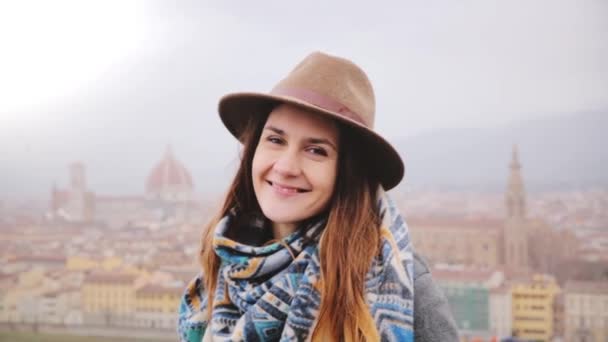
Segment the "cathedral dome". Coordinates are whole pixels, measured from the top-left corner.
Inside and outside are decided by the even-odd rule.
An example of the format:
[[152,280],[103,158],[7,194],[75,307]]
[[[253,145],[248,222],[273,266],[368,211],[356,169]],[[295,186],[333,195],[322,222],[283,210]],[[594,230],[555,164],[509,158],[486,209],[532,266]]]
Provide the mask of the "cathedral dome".
[[146,182],[146,193],[149,198],[175,201],[176,200],[190,200],[193,190],[193,182],[189,171],[173,156],[172,149],[168,147],[163,157],[152,170],[149,175]]

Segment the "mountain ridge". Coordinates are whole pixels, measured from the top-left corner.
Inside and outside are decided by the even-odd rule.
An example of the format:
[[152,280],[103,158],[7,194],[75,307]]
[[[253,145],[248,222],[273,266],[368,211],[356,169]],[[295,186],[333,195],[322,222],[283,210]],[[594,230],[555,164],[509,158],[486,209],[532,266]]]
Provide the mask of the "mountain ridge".
[[605,149],[608,130],[608,111],[597,111],[515,122],[509,124],[485,128],[459,128],[439,130],[395,141],[394,144],[405,160],[406,168],[406,183],[413,187],[441,186],[452,187],[481,187],[494,188],[506,185],[513,147],[517,146],[525,183],[533,187],[581,187],[597,185],[604,186],[608,184],[608,150]]

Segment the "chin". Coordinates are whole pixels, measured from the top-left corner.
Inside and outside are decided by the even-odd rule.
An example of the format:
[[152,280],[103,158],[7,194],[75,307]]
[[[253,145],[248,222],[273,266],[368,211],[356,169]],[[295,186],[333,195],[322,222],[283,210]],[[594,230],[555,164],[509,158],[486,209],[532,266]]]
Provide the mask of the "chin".
[[264,214],[268,219],[274,223],[284,224],[293,223],[297,223],[303,220],[305,218],[294,217],[296,216],[291,215],[277,214],[269,213],[263,210]]

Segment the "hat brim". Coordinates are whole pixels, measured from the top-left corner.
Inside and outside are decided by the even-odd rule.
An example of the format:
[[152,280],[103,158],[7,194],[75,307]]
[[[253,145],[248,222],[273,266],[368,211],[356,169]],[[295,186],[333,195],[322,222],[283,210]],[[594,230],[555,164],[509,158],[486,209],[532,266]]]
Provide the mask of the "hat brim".
[[276,106],[283,103],[287,103],[322,114],[327,115],[341,123],[359,132],[366,143],[361,144],[365,150],[360,152],[369,158],[369,166],[378,178],[384,189],[388,191],[400,183],[404,175],[404,164],[398,153],[389,142],[373,131],[362,124],[341,115],[295,98],[287,96],[282,96],[260,93],[243,92],[228,94],[220,99],[218,110],[223,123],[233,136],[240,140],[247,121],[245,116],[267,114]]

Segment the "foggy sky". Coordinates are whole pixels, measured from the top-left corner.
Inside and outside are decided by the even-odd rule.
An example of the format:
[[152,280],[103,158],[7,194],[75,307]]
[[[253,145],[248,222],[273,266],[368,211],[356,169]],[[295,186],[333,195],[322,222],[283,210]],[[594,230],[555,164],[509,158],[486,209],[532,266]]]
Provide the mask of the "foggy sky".
[[[225,93],[244,90],[267,91],[309,52],[320,50],[352,59],[367,72],[375,88],[377,101],[376,128],[390,139],[412,136],[428,131],[454,127],[488,127],[521,120],[608,108],[608,2],[604,1],[410,1],[358,4],[351,1],[268,2],[264,4],[227,1],[202,1],[141,2],[143,40],[132,43],[136,48],[101,74],[72,92],[50,102],[28,104],[22,108],[6,110],[0,94],[0,161],[9,168],[0,174],[7,179],[22,176],[24,180],[34,178],[46,187],[54,180],[65,183],[65,165],[74,160],[83,160],[106,177],[96,184],[118,184],[120,177],[141,173],[130,161],[138,161],[147,167],[158,160],[167,143],[179,154],[204,158],[210,168],[224,168],[234,162],[237,146],[218,120],[216,109],[218,98]],[[107,2],[113,6],[120,12],[120,2]],[[110,10],[105,23],[112,25]]]

